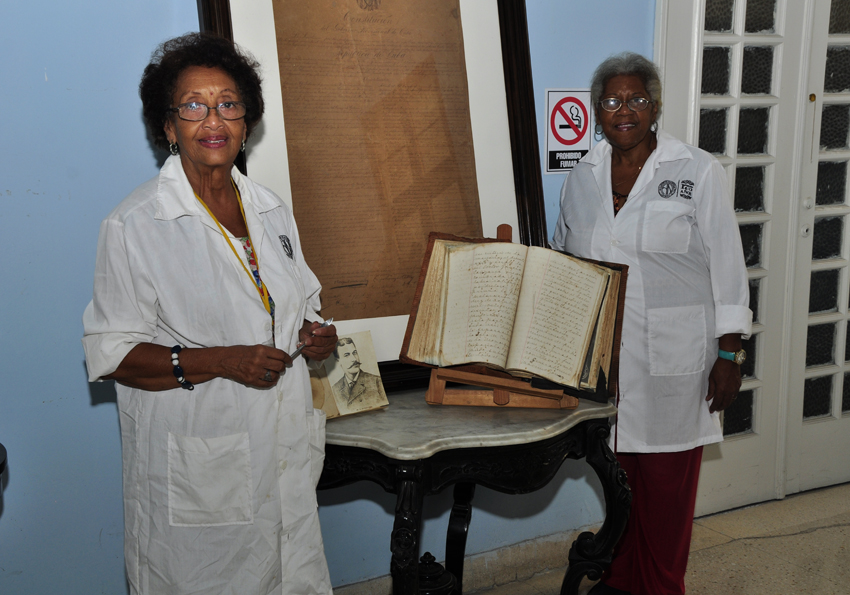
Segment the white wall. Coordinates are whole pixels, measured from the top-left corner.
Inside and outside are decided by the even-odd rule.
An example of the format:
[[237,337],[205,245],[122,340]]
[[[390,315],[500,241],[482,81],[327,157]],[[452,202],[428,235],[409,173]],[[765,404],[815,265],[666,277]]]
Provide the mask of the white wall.
[[[123,570],[120,443],[114,392],[109,384],[88,385],[80,341],[82,312],[91,295],[98,222],[135,186],[154,175],[162,156],[153,152],[144,130],[136,87],[142,70],[157,42],[197,28],[196,0],[73,1],[0,2],[0,77],[4,92],[0,124],[3,152],[0,164],[0,231],[8,253],[0,262],[0,440],[10,452],[0,503],[0,593],[112,594],[126,592]],[[595,65],[607,54],[629,48],[651,56],[654,0],[609,0],[603,4],[578,0],[529,0],[528,7],[539,130],[544,131],[545,87],[585,87]],[[568,461],[550,485],[533,495],[509,496],[478,488],[467,552],[475,553],[598,522],[602,517],[602,497],[594,473],[583,463]],[[373,485],[364,483],[320,493],[322,525],[334,585],[347,584],[388,573],[394,498]],[[427,498],[422,548],[442,558],[451,493]],[[555,221],[561,176],[543,176],[550,233]]]

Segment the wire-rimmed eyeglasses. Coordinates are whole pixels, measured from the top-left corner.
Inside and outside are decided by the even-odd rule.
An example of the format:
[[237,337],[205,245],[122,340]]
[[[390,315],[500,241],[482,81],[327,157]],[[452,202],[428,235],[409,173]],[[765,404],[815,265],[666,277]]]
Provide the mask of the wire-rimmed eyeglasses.
[[609,112],[617,112],[622,106],[625,103],[632,112],[641,112],[647,109],[650,104],[654,102],[642,97],[634,97],[625,102],[618,98],[608,98],[602,99],[598,102],[602,109]]
[[181,119],[189,121],[200,121],[206,119],[210,109],[216,109],[220,117],[225,120],[237,120],[243,118],[246,114],[246,107],[245,103],[239,102],[223,102],[215,106],[208,106],[199,102],[188,102],[166,110],[172,112],[176,112]]

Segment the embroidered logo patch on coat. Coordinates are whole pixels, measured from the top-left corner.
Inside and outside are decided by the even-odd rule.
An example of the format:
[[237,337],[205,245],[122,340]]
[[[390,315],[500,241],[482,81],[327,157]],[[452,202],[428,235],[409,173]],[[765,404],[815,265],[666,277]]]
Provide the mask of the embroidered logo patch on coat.
[[692,193],[694,186],[694,182],[690,180],[681,180],[679,184],[679,197],[686,199],[692,199]]
[[668,198],[672,196],[676,193],[677,189],[677,185],[674,181],[670,180],[666,180],[659,184],[658,189],[658,194],[663,198]]
[[293,251],[291,243],[289,238],[285,235],[279,235],[279,238],[282,244],[284,250],[287,256],[291,259],[293,258]]

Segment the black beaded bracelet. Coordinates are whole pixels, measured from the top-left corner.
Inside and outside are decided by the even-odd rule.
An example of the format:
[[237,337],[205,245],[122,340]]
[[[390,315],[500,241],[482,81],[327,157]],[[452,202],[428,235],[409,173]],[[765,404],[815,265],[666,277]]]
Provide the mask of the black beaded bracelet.
[[194,389],[194,384],[185,379],[183,369],[179,364],[178,353],[182,350],[182,346],[178,344],[171,348],[171,357],[173,366],[173,374],[183,389],[190,390]]

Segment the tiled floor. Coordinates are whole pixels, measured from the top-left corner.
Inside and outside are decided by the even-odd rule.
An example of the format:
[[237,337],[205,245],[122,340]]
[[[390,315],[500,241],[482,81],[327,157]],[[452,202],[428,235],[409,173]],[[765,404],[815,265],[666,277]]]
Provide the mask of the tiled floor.
[[[801,594],[824,595],[850,595],[850,483],[790,496],[785,499],[700,518],[695,521],[686,584],[688,595],[786,595]],[[537,575],[526,581],[510,583],[475,593],[481,595],[555,595],[559,593],[565,569],[561,568]],[[585,592],[593,584],[585,580],[581,592]]]

